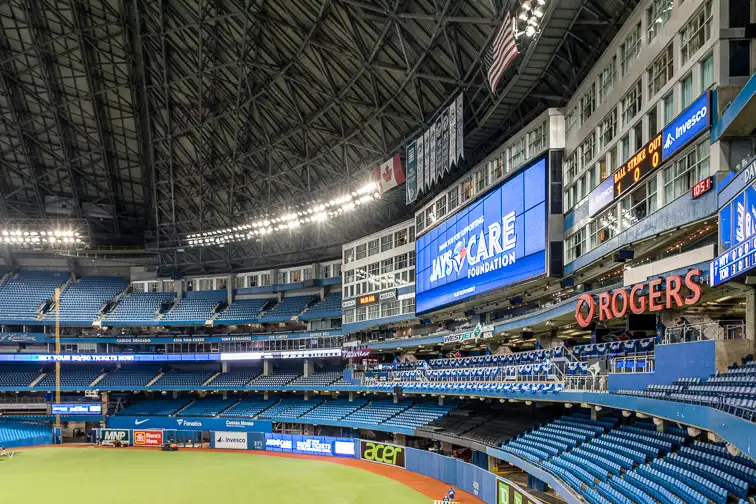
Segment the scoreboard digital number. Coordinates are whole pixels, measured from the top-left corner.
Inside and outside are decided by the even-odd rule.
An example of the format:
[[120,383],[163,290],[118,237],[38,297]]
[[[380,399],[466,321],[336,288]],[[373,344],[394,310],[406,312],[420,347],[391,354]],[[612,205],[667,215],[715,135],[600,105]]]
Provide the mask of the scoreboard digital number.
[[691,193],[692,199],[696,199],[712,189],[713,185],[712,177],[708,177],[696,183],[692,188]]
[[661,164],[662,158],[662,134],[660,133],[635,154],[613,174],[614,186],[614,197],[616,198],[625,193],[632,188],[657,168]]

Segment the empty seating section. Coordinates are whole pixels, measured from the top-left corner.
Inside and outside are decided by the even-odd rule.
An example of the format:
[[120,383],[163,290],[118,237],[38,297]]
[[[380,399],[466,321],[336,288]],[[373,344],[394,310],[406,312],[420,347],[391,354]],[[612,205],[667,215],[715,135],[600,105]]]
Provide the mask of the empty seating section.
[[756,421],[756,363],[748,361],[739,366],[733,365],[724,373],[713,376],[703,382],[698,378],[682,378],[677,380],[671,385],[648,385],[642,391],[636,390],[618,390],[618,394],[650,397],[712,407],[728,412],[750,421]]
[[176,296],[176,292],[149,293],[133,292],[120,299],[119,303],[112,312],[108,313],[104,319],[107,322],[114,322],[127,323],[131,325],[135,323],[148,323],[155,322],[161,304],[173,300]]
[[165,314],[161,320],[164,322],[177,322],[186,323],[203,324],[213,316],[213,311],[220,302],[227,299],[227,290],[211,290],[209,291],[199,291],[187,292],[184,297],[179,299],[172,309]]
[[216,373],[210,371],[167,371],[151,385],[151,388],[175,388],[200,387]]
[[53,298],[57,287],[61,287],[68,279],[70,275],[66,272],[57,272],[29,270],[20,272],[6,280],[0,287],[0,321],[11,323],[15,321],[31,321],[37,319],[37,311],[44,302]]
[[[42,425],[29,423],[15,422],[8,421],[0,424],[0,445],[8,448],[33,444],[52,443],[52,433],[50,425]],[[34,440],[43,437],[48,437],[48,439],[34,442]]]
[[257,396],[243,399],[220,414],[221,417],[234,417],[253,418],[257,416],[265,410],[269,408],[278,402],[279,398],[264,399],[263,396]]
[[[85,390],[103,371],[94,369],[66,370],[64,367],[60,375],[60,381],[61,387],[78,387]],[[46,376],[35,385],[35,389],[54,390],[56,386],[56,375],[54,371],[46,373]]]
[[386,420],[383,425],[399,427],[407,427],[414,428],[431,423],[433,421],[446,415],[457,406],[456,403],[452,403],[441,405],[420,403],[412,406],[393,417]]
[[298,378],[288,385],[298,387],[319,387],[328,386],[340,379],[343,378],[343,373],[339,371],[340,372],[329,372],[317,373],[308,377],[302,377]]
[[158,375],[159,371],[157,368],[139,368],[137,369],[121,369],[108,372],[95,386],[95,388],[105,390],[109,389],[116,390],[127,390],[130,388],[140,388],[145,386]]
[[300,418],[304,421],[312,422],[323,421],[329,421],[333,422],[342,420],[343,418],[356,411],[368,403],[367,399],[356,399],[351,402],[345,399],[337,399],[335,400],[329,400],[308,412]]
[[369,404],[344,418],[343,421],[349,422],[373,424],[379,424],[398,414],[412,406],[412,402],[404,400],[394,403],[387,401],[373,401]]
[[117,415],[126,416],[171,416],[189,404],[192,399],[184,398],[178,398],[176,399],[156,399],[140,402],[127,407],[117,413]]
[[220,374],[208,383],[208,387],[235,387],[242,388],[260,375],[260,370],[248,370],[246,371],[232,371]]
[[196,416],[202,416],[213,417],[218,415],[225,410],[236,404],[239,400],[233,396],[226,399],[211,397],[196,400],[195,402],[186,407],[177,414],[177,416],[187,417]]
[[293,296],[286,298],[270,310],[264,313],[259,319],[260,322],[267,323],[276,323],[289,321],[294,317],[300,314],[311,301],[315,298],[311,296]]
[[336,291],[330,293],[326,298],[310,306],[306,312],[299,317],[300,320],[311,320],[320,318],[335,317],[340,317],[342,310],[342,296],[341,291]]
[[2,368],[4,369],[0,369],[0,387],[19,388],[26,388],[40,375],[40,371],[18,371]]
[[280,374],[275,374],[264,376],[260,376],[249,384],[249,387],[253,388],[260,387],[268,387],[272,388],[284,386],[296,379],[301,375],[293,373],[282,373]]
[[232,303],[224,310],[217,315],[214,319],[215,323],[231,322],[256,322],[259,316],[261,311],[271,300],[267,299],[254,299],[236,300]]
[[325,399],[317,398],[311,398],[307,401],[300,397],[294,397],[283,399],[260,414],[264,418],[272,418],[295,419],[305,414],[322,403]]
[[[79,280],[68,285],[62,292],[60,306],[60,321],[64,323],[73,323],[85,325],[89,325],[99,317],[99,311],[104,303],[114,298],[128,287],[128,281],[118,277],[84,277]],[[46,320],[54,321],[56,317],[55,310],[51,309],[45,316]]]

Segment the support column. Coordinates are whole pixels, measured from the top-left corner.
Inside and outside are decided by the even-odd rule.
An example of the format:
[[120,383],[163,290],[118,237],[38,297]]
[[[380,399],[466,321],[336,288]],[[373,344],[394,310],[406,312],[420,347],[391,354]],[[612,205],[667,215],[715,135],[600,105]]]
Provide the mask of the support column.
[[451,443],[442,441],[440,445],[441,451],[444,453],[451,453],[453,450],[453,446]]
[[751,341],[756,340],[756,291],[752,287],[746,294],[745,320],[746,324],[746,338]]
[[303,397],[305,401],[309,401],[310,397],[309,392],[307,391],[305,391]]
[[223,361],[222,363],[221,372],[226,373],[228,372],[229,368],[229,364],[227,361]]
[[270,365],[271,365],[269,360],[263,360],[263,376],[269,376],[271,373]]
[[402,446],[406,446],[406,436],[403,434],[394,433],[394,444]]
[[399,398],[398,394],[394,393],[393,393],[392,397],[393,399],[393,403],[395,404],[399,402]]
[[438,399],[438,404],[439,406],[443,406],[444,404],[444,397],[442,396],[441,395]]
[[178,397],[178,391],[173,391],[172,394],[173,399],[177,399]]
[[353,402],[356,396],[356,393],[352,391],[348,392],[348,400],[349,402]]
[[223,391],[222,393],[222,397],[224,400],[228,399],[228,391]]
[[314,362],[310,359],[305,359],[304,362],[304,367],[303,371],[304,377],[309,377],[313,375],[314,375]]
[[266,402],[269,398],[269,393],[268,391],[264,391],[263,393],[263,397]]
[[669,423],[665,420],[660,418],[654,418],[653,421],[656,426],[656,431],[660,433],[664,432],[668,424]]
[[[184,289],[183,279],[178,279],[174,281],[174,287],[177,294],[177,298],[179,298],[179,299],[183,297]],[[162,281],[158,283],[162,285]]]
[[488,455],[488,466],[487,470],[495,474],[498,468],[498,459],[492,455]]
[[591,420],[598,420],[599,418],[598,412],[596,411],[595,407],[591,407]]
[[236,275],[232,273],[228,275],[227,280],[226,286],[227,294],[227,301],[230,305],[233,301],[233,291],[234,293]]

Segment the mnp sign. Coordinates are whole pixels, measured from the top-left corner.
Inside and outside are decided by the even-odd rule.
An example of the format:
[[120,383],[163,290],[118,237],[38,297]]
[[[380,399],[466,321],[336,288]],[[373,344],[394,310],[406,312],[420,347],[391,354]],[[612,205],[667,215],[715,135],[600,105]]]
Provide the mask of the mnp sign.
[[101,429],[100,434],[101,445],[111,446],[116,442],[124,443],[122,444],[128,445],[130,441],[130,431],[125,429]]
[[388,444],[369,441],[364,440],[360,440],[360,457],[364,460],[405,468],[405,451],[404,447]]

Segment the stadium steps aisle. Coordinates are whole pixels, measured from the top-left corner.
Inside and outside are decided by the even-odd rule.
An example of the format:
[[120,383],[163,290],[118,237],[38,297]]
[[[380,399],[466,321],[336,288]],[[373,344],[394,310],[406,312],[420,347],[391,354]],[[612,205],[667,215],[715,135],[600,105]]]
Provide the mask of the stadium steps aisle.
[[41,381],[46,377],[47,373],[40,373],[28,386],[30,387],[34,387]]
[[152,379],[146,384],[145,383],[145,387],[150,387],[156,382],[165,374],[164,372],[160,372]]
[[108,373],[107,372],[103,372],[91,383],[90,383],[89,387],[93,387],[97,385]]
[[217,372],[202,384],[203,387],[208,386],[210,382],[211,382],[221,374],[220,372]]
[[176,417],[180,416],[182,412],[197,402],[196,398],[181,408],[172,415],[170,416]]

